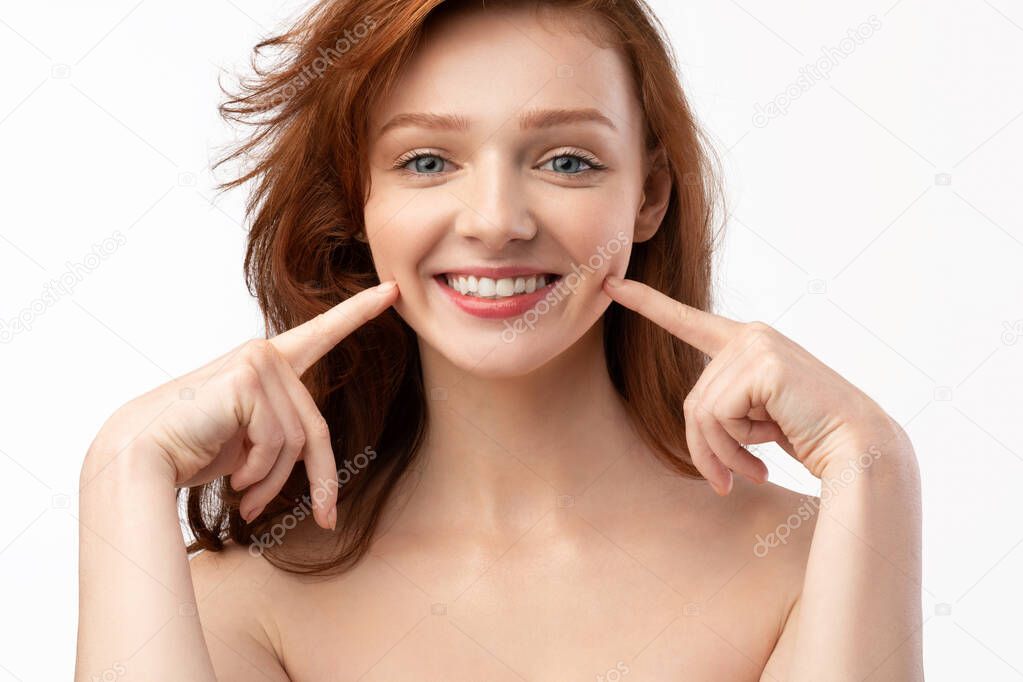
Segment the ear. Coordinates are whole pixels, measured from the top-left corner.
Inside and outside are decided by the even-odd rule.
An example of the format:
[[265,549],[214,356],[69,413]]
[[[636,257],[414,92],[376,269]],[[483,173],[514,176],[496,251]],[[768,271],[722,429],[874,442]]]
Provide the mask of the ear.
[[663,146],[658,146],[655,150],[648,152],[647,165],[647,174],[645,179],[640,207],[636,218],[634,242],[644,242],[653,237],[660,225],[666,212],[670,199],[672,187],[672,177]]

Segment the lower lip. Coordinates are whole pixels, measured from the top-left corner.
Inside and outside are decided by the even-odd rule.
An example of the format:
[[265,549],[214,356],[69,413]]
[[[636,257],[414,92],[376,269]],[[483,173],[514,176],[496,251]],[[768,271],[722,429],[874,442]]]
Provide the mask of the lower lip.
[[464,295],[447,285],[443,276],[435,276],[434,280],[446,295],[463,311],[479,318],[494,319],[501,319],[520,316],[524,314],[546,296],[549,291],[560,282],[560,278],[531,293],[525,293],[503,298],[495,299]]

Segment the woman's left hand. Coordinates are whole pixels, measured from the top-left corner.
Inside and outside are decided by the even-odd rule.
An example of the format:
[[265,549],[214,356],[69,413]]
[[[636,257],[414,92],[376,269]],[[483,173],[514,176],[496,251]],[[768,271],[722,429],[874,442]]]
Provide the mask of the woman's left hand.
[[819,479],[829,477],[869,450],[877,457],[881,446],[902,456],[913,451],[901,427],[868,396],[787,337],[763,322],[743,323],[687,306],[640,282],[608,276],[603,290],[615,301],[645,317],[712,358],[683,404],[687,440],[693,464],[721,496],[731,491],[732,470],[760,483],[767,480],[767,466],[743,445],[775,441]]

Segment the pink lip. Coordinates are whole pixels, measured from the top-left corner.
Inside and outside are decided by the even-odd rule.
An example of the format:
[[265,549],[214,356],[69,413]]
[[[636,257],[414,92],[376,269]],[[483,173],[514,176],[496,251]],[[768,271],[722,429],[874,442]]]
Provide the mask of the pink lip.
[[[556,280],[533,292],[499,299],[491,299],[464,295],[447,285],[443,273],[433,278],[442,291],[463,311],[480,318],[491,319],[501,319],[520,316],[536,305],[561,279]],[[526,271],[514,268],[496,268],[494,269],[475,269],[470,272],[448,271],[452,274],[473,274],[506,271],[507,274],[494,275],[490,274],[481,275],[495,278],[539,274],[544,274],[543,271]]]

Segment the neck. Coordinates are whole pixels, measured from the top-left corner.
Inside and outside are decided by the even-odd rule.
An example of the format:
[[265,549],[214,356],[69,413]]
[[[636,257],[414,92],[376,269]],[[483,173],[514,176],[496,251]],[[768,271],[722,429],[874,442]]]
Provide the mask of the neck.
[[483,379],[456,367],[420,341],[429,422],[410,493],[396,522],[405,529],[428,533],[432,529],[459,528],[467,532],[491,535],[519,534],[550,508],[580,495],[616,461],[637,451],[637,436],[631,425],[622,399],[613,386],[604,361],[602,320],[565,352],[526,376],[504,379]]

